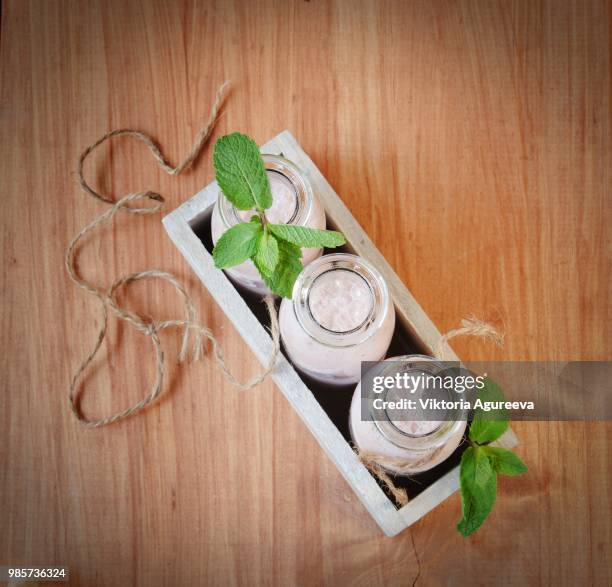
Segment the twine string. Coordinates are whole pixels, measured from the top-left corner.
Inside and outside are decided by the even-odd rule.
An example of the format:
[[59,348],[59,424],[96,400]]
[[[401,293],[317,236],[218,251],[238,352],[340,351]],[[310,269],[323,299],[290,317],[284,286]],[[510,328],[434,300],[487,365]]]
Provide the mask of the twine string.
[[503,346],[504,335],[491,325],[482,321],[474,316],[470,316],[461,320],[461,327],[450,330],[439,339],[433,351],[434,356],[442,360],[447,356],[447,345],[448,341],[456,337],[463,336],[470,336],[478,338],[487,339],[493,342],[498,346]]
[[362,452],[355,446],[353,447],[359,458],[364,465],[374,476],[380,480],[388,494],[398,503],[403,506],[409,502],[406,490],[395,485],[394,481],[386,471],[384,466],[389,463],[385,463],[386,457],[377,454]]
[[[144,409],[158,398],[163,391],[164,369],[164,354],[159,336],[160,331],[171,328],[181,328],[183,332],[182,344],[178,359],[182,363],[189,355],[190,335],[193,334],[193,361],[203,357],[202,340],[206,339],[211,343],[214,359],[227,380],[238,389],[245,390],[253,388],[263,382],[274,368],[280,349],[280,334],[275,300],[270,294],[263,299],[270,318],[270,329],[273,345],[272,352],[264,370],[246,382],[239,381],[231,372],[225,360],[220,344],[210,329],[200,324],[198,314],[191,298],[182,283],[171,273],[156,269],[131,273],[116,279],[108,290],[92,283],[80,275],[78,268],[78,245],[83,238],[103,224],[111,221],[118,212],[143,215],[156,214],[164,206],[164,198],[155,191],[142,191],[129,194],[116,201],[94,190],[84,179],[84,164],[89,155],[101,144],[113,137],[130,136],[144,143],[149,149],[159,166],[171,175],[178,175],[191,166],[207,143],[219,115],[227,87],[227,81],[218,88],[208,121],[198,134],[189,153],[176,167],[170,165],[153,139],[145,133],[129,129],[113,130],[85,149],[79,158],[77,167],[78,183],[84,192],[109,205],[109,209],[83,228],[71,241],[66,251],[64,261],[69,277],[75,285],[98,300],[101,308],[101,323],[92,349],[79,365],[70,382],[69,399],[70,409],[81,424],[91,428],[104,426],[121,420]],[[109,309],[117,319],[126,323],[152,340],[155,356],[155,380],[147,395],[127,408],[100,419],[90,419],[81,412],[77,396],[80,380],[98,352],[107,334]],[[172,285],[182,298],[185,309],[185,319],[158,321],[148,319],[120,305],[117,299],[118,291],[137,281],[161,280]]]
[[[140,131],[129,129],[117,129],[110,131],[84,150],[78,159],[77,173],[79,186],[88,194],[108,204],[115,204],[113,199],[94,190],[86,181],[84,177],[84,164],[89,155],[104,142],[114,137],[123,136],[130,136],[142,142],[150,151],[159,166],[170,175],[174,176],[179,175],[193,163],[208,141],[219,116],[219,112],[224,100],[229,83],[225,81],[217,90],[214,102],[212,106],[208,121],[197,135],[191,150],[182,161],[175,168],[169,163],[159,147],[149,135]],[[140,192],[141,194],[163,202],[162,196],[154,192]],[[148,209],[133,209],[129,212],[139,214],[149,214]]]

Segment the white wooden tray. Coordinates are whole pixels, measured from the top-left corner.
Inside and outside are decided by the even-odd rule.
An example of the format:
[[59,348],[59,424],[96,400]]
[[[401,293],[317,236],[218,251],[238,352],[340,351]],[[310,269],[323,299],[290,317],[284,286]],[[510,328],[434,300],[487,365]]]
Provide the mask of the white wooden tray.
[[[428,487],[399,510],[359,460],[348,443],[288,360],[281,354],[272,375],[274,381],[381,528],[389,536],[394,536],[422,517],[457,490],[459,485],[458,466],[451,470]],[[264,153],[281,154],[296,164],[311,182],[313,190],[325,207],[329,228],[335,228],[345,234],[348,249],[373,263],[386,280],[395,305],[397,320],[408,332],[422,352],[430,354],[441,335],[318,169],[301,148],[290,132],[284,131],[260,148]],[[164,226],[172,240],[262,364],[266,363],[272,348],[271,338],[238,291],[221,270],[215,269],[212,257],[193,229],[209,214],[219,193],[217,183],[213,182],[163,219]],[[497,444],[510,448],[518,444],[515,435],[509,430]],[[443,359],[450,361],[459,360],[448,345]]]

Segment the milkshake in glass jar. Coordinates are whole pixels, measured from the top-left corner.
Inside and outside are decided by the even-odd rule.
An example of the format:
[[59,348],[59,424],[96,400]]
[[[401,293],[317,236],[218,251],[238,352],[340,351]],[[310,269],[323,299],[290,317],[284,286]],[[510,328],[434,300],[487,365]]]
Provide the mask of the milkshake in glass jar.
[[[379,462],[384,468],[393,473],[402,473],[395,461],[404,462],[409,466],[411,474],[427,471],[447,459],[459,446],[466,429],[466,411],[455,410],[442,421],[424,420],[409,420],[411,413],[378,409],[374,410],[372,400],[362,400],[361,381],[356,387],[352,400],[349,420],[351,436],[360,452],[383,457]],[[444,368],[435,358],[421,355],[411,355],[390,358],[374,368],[376,374],[387,377],[406,372],[417,377],[422,374],[436,376]],[[407,395],[398,396],[396,391],[389,390],[375,396],[384,400],[395,401]],[[418,390],[409,396],[418,402],[420,395]],[[369,416],[376,419],[367,421],[368,414],[361,412],[367,409],[371,410]]]
[[[273,200],[272,206],[265,211],[266,219],[273,224],[290,224],[318,229],[325,229],[326,225],[324,209],[318,199],[314,195],[309,181],[292,162],[282,157],[262,154],[268,176]],[[220,192],[212,213],[211,230],[214,245],[225,231],[238,223],[248,221],[255,214],[255,210],[245,211],[239,210]],[[263,295],[269,291],[252,261],[248,260],[239,265],[224,270],[232,280],[255,293]],[[302,248],[302,264],[305,266],[323,253],[321,248]]]
[[395,311],[385,282],[380,274],[369,262],[352,254],[336,253],[323,256],[309,264],[302,272],[294,284],[293,299],[282,299],[279,316],[281,338],[291,362],[301,371],[310,377],[323,383],[337,385],[355,384],[361,377],[361,361],[377,361],[383,359],[389,347],[395,326]]

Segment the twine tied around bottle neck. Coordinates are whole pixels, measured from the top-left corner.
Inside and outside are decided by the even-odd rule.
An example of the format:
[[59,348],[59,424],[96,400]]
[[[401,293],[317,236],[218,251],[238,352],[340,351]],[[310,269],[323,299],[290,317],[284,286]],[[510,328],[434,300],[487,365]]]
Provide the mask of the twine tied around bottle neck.
[[504,339],[504,335],[491,325],[473,316],[461,320],[460,327],[453,329],[442,335],[433,350],[433,356],[443,361],[446,354],[446,350],[447,342],[455,337],[464,336],[470,336],[489,340],[498,346],[503,346]]
[[[113,137],[128,136],[137,139],[146,145],[160,167],[170,175],[179,175],[195,161],[211,136],[226,94],[228,82],[218,88],[208,121],[198,134],[188,155],[174,168],[166,159],[159,147],[148,134],[130,129],[116,129],[106,134],[83,151],[79,158],[77,169],[78,183],[84,192],[111,207],[82,229],[71,241],[65,253],[65,266],[70,278],[76,286],[99,300],[102,319],[92,351],[84,358],[71,379],[69,393],[69,404],[71,410],[81,424],[91,428],[101,427],[121,420],[145,408],[159,397],[163,389],[164,369],[164,355],[159,336],[160,332],[171,327],[183,329],[182,345],[179,355],[179,362],[183,362],[189,354],[190,341],[193,335],[193,360],[202,359],[202,339],[210,341],[215,361],[227,380],[237,388],[243,390],[250,389],[262,383],[274,368],[280,351],[280,336],[275,299],[269,294],[264,300],[270,319],[273,349],[265,368],[260,374],[245,382],[239,381],[228,368],[218,341],[210,329],[200,324],[197,312],[191,298],[182,283],[172,274],[163,270],[155,269],[132,273],[119,278],[107,289],[97,286],[81,276],[78,267],[78,243],[88,234],[103,224],[111,221],[118,212],[142,215],[152,215],[160,211],[164,204],[164,198],[158,193],[151,191],[142,191],[129,194],[116,201],[95,191],[84,179],[84,164],[89,155],[100,145]],[[128,408],[99,419],[90,419],[83,414],[80,408],[77,395],[79,381],[97,354],[107,334],[109,310],[119,319],[151,339],[155,355],[155,382],[146,396]],[[135,282],[145,280],[161,280],[172,285],[182,298],[186,316],[182,319],[159,321],[148,319],[120,306],[116,297],[117,292]]]
[[[444,445],[416,460],[409,460],[390,457],[383,455],[362,451],[356,446],[352,446],[360,460],[371,473],[380,480],[387,493],[401,506],[406,505],[409,501],[406,489],[396,486],[391,475],[409,476],[421,472],[421,467],[437,457],[440,452],[444,449]],[[441,360],[447,355],[447,344],[449,340],[461,336],[470,336],[490,340],[498,346],[503,346],[504,335],[491,325],[471,315],[471,317],[462,319],[460,327],[451,330],[440,337],[433,350],[433,356]]]

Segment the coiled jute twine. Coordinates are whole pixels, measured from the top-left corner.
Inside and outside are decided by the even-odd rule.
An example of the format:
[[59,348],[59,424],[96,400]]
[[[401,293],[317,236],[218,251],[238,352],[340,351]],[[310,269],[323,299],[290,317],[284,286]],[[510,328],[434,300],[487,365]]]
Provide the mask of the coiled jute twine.
[[[158,146],[148,134],[130,129],[119,129],[111,131],[85,149],[79,158],[77,170],[78,182],[84,192],[110,206],[108,210],[82,229],[71,241],[65,254],[65,266],[71,280],[81,289],[99,300],[102,319],[93,348],[78,367],[70,382],[69,397],[70,408],[80,423],[89,428],[102,427],[119,421],[144,409],[159,397],[163,389],[164,369],[164,355],[159,336],[160,331],[170,328],[183,328],[182,346],[179,356],[179,363],[188,357],[191,333],[194,341],[192,359],[197,360],[202,358],[202,338],[210,341],[216,362],[224,375],[231,384],[240,389],[250,389],[260,384],[274,368],[280,349],[280,338],[277,313],[273,296],[266,296],[264,301],[270,317],[273,349],[266,367],[261,373],[245,383],[239,381],[229,370],[218,342],[211,330],[200,324],[196,310],[190,296],[179,280],[173,274],[157,269],[136,272],[119,278],[106,290],[90,282],[81,276],[78,269],[78,244],[87,235],[103,224],[112,220],[117,213],[148,215],[156,214],[164,206],[164,198],[157,192],[145,191],[128,194],[116,201],[95,191],[84,179],[84,164],[89,155],[104,142],[114,137],[126,136],[134,138],[145,144],[160,167],[170,175],[179,175],[192,164],[207,143],[217,120],[228,86],[227,81],[218,88],[208,121],[198,134],[190,153],[175,167],[169,164]],[[107,332],[109,310],[120,320],[128,324],[151,339],[155,355],[155,382],[147,395],[130,407],[100,419],[90,419],[81,412],[77,398],[77,390],[80,379],[91,363],[102,345]],[[117,291],[135,282],[145,280],[161,280],[171,284],[182,297],[185,308],[185,319],[158,321],[147,319],[119,305],[116,298]],[[134,203],[151,201],[151,206],[129,206]]]

